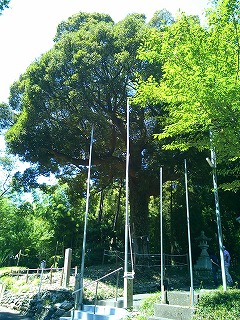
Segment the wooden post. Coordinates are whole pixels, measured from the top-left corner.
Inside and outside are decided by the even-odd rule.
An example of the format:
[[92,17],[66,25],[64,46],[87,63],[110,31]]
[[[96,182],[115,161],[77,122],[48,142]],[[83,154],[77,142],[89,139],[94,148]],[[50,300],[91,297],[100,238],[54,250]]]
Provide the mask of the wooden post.
[[64,270],[64,268],[62,268],[62,270],[60,282],[60,286],[62,286],[63,282]]
[[[76,292],[79,288],[80,290],[80,275],[78,272],[75,276],[75,290]],[[79,299],[80,295],[78,294],[76,294],[75,297],[75,309],[77,309],[79,305]]]
[[75,266],[74,271],[75,269],[74,275],[76,276],[78,273],[78,266]]
[[26,277],[26,283],[28,283],[29,269],[28,267]]
[[51,265],[50,272],[50,284],[52,284],[53,272],[52,267]]
[[69,248],[65,250],[65,255],[64,268],[64,272],[63,287],[66,288],[69,286],[70,275],[71,267],[72,251],[72,250],[73,249]]

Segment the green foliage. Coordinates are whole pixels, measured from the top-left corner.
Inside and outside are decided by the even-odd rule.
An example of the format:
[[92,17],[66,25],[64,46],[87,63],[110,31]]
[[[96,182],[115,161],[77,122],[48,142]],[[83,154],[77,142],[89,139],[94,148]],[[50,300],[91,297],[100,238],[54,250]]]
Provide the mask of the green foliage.
[[15,281],[13,277],[8,276],[4,276],[2,277],[1,278],[1,283],[5,285],[6,287],[6,289],[11,289],[13,286]]
[[221,319],[234,320],[240,318],[240,295],[239,290],[230,290],[226,292],[218,291],[207,294],[207,293],[202,296],[199,302],[196,307],[196,312],[193,319],[204,320],[217,319],[215,320]]
[[194,147],[200,150],[209,149],[209,137],[208,133],[210,128],[214,131],[214,142],[218,155],[218,161],[239,157],[239,143],[238,134],[240,126],[239,119],[239,91],[239,37],[238,33],[239,25],[239,1],[219,1],[216,6],[208,13],[209,24],[207,28],[202,27],[196,17],[181,15],[176,22],[163,32],[156,31],[146,40],[145,49],[141,53],[141,57],[150,61],[160,60],[163,64],[164,76],[160,84],[151,78],[139,88],[138,101],[142,100],[143,105],[147,102],[146,96],[153,101],[167,101],[167,114],[161,119],[164,123],[164,128],[160,134],[155,136],[162,140],[168,138],[165,148],[172,149],[176,148],[184,150]]
[[[138,58],[137,53],[139,47],[146,35],[146,31],[152,29],[145,21],[145,16],[141,14],[130,14],[123,20],[115,24],[108,15],[80,13],[71,17],[65,22],[61,23],[57,31],[54,47],[29,66],[25,73],[11,87],[10,107],[20,113],[6,134],[7,145],[11,151],[19,155],[25,160],[37,165],[39,174],[56,173],[76,180],[80,185],[75,184],[75,192],[82,184],[88,163],[89,151],[89,137],[92,125],[94,125],[94,136],[92,178],[92,183],[100,190],[105,189],[108,185],[125,178],[126,126],[126,96],[135,94],[135,83],[141,74],[144,79],[153,72],[160,78],[162,73],[158,70],[159,63],[152,64],[144,63]],[[131,219],[135,226],[135,232],[141,235],[146,232],[148,225],[148,199],[158,184],[155,163],[159,163],[159,153],[154,151],[153,134],[158,132],[156,121],[152,119],[159,110],[151,105],[146,108],[140,108],[138,104],[131,103],[131,148],[130,201]]]
[[11,125],[13,124],[13,119],[14,115],[8,104],[4,103],[0,103],[0,130],[6,129],[7,128]]
[[55,42],[59,41],[64,35],[69,33],[71,32],[75,32],[81,28],[85,28],[84,27],[88,28],[88,24],[91,23],[91,24],[95,23],[96,24],[102,22],[108,23],[112,23],[113,25],[113,21],[109,15],[105,14],[94,13],[90,15],[87,13],[79,12],[81,13],[76,14],[71,17],[66,21],[61,22],[58,26],[56,35],[54,39]]
[[3,10],[6,8],[8,8],[8,6],[11,0],[0,0],[0,15],[1,15]]
[[2,156],[0,156],[0,196],[2,196],[8,194],[12,191],[12,179],[14,172],[15,169],[16,171],[16,164],[15,166],[16,159],[10,155],[9,154],[5,154]]
[[153,27],[160,29],[164,29],[168,26],[172,25],[174,23],[174,19],[170,12],[165,9],[155,12],[152,18],[149,23],[150,26]]
[[153,294],[146,298],[142,301],[137,313],[137,314],[132,313],[127,319],[142,320],[146,320],[150,317],[154,316],[154,304],[160,302],[160,298],[161,294],[162,293],[158,292]]
[[139,311],[147,316],[153,316],[154,312],[154,304],[160,301],[160,297],[161,293],[160,292],[156,292],[158,293],[153,294],[149,297],[145,299],[144,299],[140,306]]

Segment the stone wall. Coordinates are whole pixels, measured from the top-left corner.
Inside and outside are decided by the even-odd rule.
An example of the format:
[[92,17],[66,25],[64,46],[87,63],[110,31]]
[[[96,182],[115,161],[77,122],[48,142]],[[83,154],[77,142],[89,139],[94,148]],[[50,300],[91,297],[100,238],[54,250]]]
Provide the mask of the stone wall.
[[26,316],[35,320],[44,320],[57,319],[64,314],[74,306],[74,300],[72,294],[69,290],[63,289],[58,290],[43,290],[40,295],[32,292],[18,294],[14,294],[12,291],[5,291],[2,297],[1,301],[1,305],[9,308],[14,309],[19,311]]

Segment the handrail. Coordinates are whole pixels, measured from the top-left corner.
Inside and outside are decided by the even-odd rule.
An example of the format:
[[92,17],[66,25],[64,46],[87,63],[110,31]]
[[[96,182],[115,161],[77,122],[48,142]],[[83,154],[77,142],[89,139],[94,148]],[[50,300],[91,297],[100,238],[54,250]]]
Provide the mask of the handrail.
[[102,277],[98,278],[98,279],[91,282],[90,284],[86,285],[79,289],[73,292],[72,291],[72,295],[73,295],[78,292],[84,289],[85,288],[89,287],[90,286],[94,283],[98,282],[103,279],[113,274],[114,273],[115,273],[123,269],[123,267],[121,267],[107,274]]

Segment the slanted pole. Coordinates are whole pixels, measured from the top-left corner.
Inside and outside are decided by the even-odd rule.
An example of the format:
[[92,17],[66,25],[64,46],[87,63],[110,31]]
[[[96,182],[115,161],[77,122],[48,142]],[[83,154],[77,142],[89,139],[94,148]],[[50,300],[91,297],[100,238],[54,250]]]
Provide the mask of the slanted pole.
[[[218,236],[220,254],[220,258],[222,275],[223,290],[227,292],[226,273],[224,259],[223,239],[222,232],[221,220],[220,209],[218,192],[217,179],[217,166],[215,149],[213,143],[213,133],[210,129],[210,138],[211,158],[210,165],[212,169],[213,181],[214,194],[215,202],[215,207],[217,224]],[[208,161],[210,159],[205,159]]]

